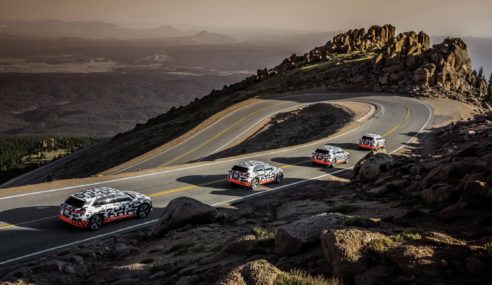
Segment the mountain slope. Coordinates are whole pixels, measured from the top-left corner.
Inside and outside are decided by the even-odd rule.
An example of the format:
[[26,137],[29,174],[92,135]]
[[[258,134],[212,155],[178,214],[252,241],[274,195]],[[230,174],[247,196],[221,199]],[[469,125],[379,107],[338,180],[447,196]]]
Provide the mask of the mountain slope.
[[448,96],[452,98],[471,101],[479,105],[485,93],[485,80],[478,78],[471,68],[471,63],[466,50],[466,46],[460,39],[447,39],[440,45],[429,47],[429,37],[423,33],[407,32],[396,36],[394,26],[371,27],[367,32],[363,29],[352,30],[336,36],[324,46],[316,48],[302,56],[292,55],[274,68],[258,70],[257,75],[249,77],[238,83],[226,86],[220,91],[214,90],[208,95],[185,106],[170,111],[111,139],[92,150],[92,154],[71,162],[55,174],[55,178],[80,177],[97,173],[133,158],[182,135],[213,114],[247,98],[315,87],[325,87],[329,90],[344,91],[360,90],[364,91],[385,92],[431,96]]

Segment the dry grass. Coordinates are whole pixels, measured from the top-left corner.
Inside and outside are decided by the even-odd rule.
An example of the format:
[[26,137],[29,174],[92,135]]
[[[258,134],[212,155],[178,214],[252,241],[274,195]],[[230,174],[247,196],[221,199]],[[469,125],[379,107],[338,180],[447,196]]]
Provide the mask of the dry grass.
[[288,273],[281,273],[276,279],[274,284],[277,285],[341,285],[342,283],[338,279],[332,278],[328,279],[324,277],[319,275],[317,276],[313,276],[301,270],[295,269]]
[[275,238],[275,234],[272,232],[262,227],[256,226],[251,229],[253,235],[255,235],[256,239],[261,240],[266,240],[273,239]]
[[380,239],[376,239],[369,242],[366,246],[366,250],[367,250],[371,253],[373,253],[379,255],[387,251],[389,247],[393,246],[394,241],[392,239],[388,238],[382,238]]
[[422,236],[418,233],[416,232],[404,231],[402,232],[391,236],[391,239],[396,242],[412,241],[421,240],[422,238]]
[[371,218],[360,216],[355,216],[349,218],[343,222],[344,227],[345,226],[351,226],[368,228],[369,227],[374,227],[380,224],[380,219]]
[[484,247],[484,248],[488,254],[492,254],[492,242],[488,242],[483,245]]

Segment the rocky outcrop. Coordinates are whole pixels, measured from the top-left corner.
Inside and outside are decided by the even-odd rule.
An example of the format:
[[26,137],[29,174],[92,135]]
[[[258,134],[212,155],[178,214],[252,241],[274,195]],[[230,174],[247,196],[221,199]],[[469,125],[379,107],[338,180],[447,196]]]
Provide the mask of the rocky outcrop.
[[275,253],[282,255],[292,255],[297,253],[306,245],[319,241],[320,234],[323,230],[331,228],[343,222],[348,216],[337,213],[323,213],[310,217],[301,219],[290,224],[278,228],[275,237]]
[[403,245],[405,246],[398,247],[390,251],[387,255],[391,261],[395,263],[400,269],[409,274],[431,274],[437,272],[439,268],[439,263],[441,262],[436,255],[434,250],[428,246],[423,246]]
[[281,272],[280,270],[265,260],[258,260],[252,261],[233,270],[217,283],[217,285],[274,285],[277,277]]
[[363,257],[363,250],[366,245],[373,240],[382,239],[386,238],[386,236],[377,232],[352,228],[348,229],[334,229],[323,231],[320,237],[322,248],[327,261],[330,265],[330,268],[333,275],[344,278],[357,275],[362,273],[368,269],[366,263]]
[[393,160],[391,156],[385,153],[379,152],[381,153],[370,152],[360,160],[356,164],[353,169],[352,174],[352,178],[358,180],[375,180],[380,177],[381,173],[388,171],[391,166],[391,163]]
[[192,224],[209,222],[214,220],[217,213],[215,207],[210,206],[188,197],[181,197],[171,200],[168,205],[161,215],[158,222],[154,227],[153,232],[156,236],[164,233],[170,230],[186,224]]
[[289,81],[282,87],[288,90],[316,86],[325,86],[328,90],[386,92],[428,96],[444,96],[463,101],[467,101],[479,104],[484,99],[487,90],[486,81],[473,71],[466,44],[459,38],[449,38],[431,47],[429,36],[423,32],[416,33],[412,31],[395,35],[395,27],[391,25],[371,26],[367,31],[363,28],[350,30],[344,33],[339,34],[323,46],[317,47],[303,55],[294,54],[284,60],[276,67],[258,70],[256,75],[247,78],[241,82],[228,86],[221,92],[241,90],[259,82],[284,74],[288,71],[327,62],[331,71],[308,80],[301,77]]

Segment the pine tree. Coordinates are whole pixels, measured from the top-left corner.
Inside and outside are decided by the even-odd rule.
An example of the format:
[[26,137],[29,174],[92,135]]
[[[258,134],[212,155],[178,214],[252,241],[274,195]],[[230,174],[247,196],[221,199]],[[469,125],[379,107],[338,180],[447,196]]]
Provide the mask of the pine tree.
[[492,96],[492,74],[491,72],[488,84],[488,95],[491,96]]
[[483,78],[484,78],[483,70],[483,66],[482,66],[479,68],[478,77],[482,79]]
[[492,73],[491,72],[489,79],[488,84],[487,97],[487,101],[490,103],[488,104],[492,104]]

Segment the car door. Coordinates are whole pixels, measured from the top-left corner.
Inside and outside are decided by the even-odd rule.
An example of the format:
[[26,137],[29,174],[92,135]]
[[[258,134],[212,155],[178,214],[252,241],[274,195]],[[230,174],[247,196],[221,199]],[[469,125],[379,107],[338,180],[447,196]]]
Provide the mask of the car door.
[[275,177],[274,168],[271,166],[269,165],[265,167],[265,175],[267,180],[272,181],[276,178]]
[[100,198],[95,201],[92,206],[93,210],[95,214],[100,214],[104,216],[106,218],[110,216],[111,216],[112,208],[112,202],[113,196],[109,196],[101,198]]
[[114,204],[115,206],[115,212],[117,216],[128,215],[132,215],[136,213],[136,205],[133,205],[133,198],[132,200],[129,196],[123,195],[115,198]]
[[254,168],[254,172],[256,177],[260,183],[263,183],[266,178],[265,175],[265,169],[263,165],[259,165]]

